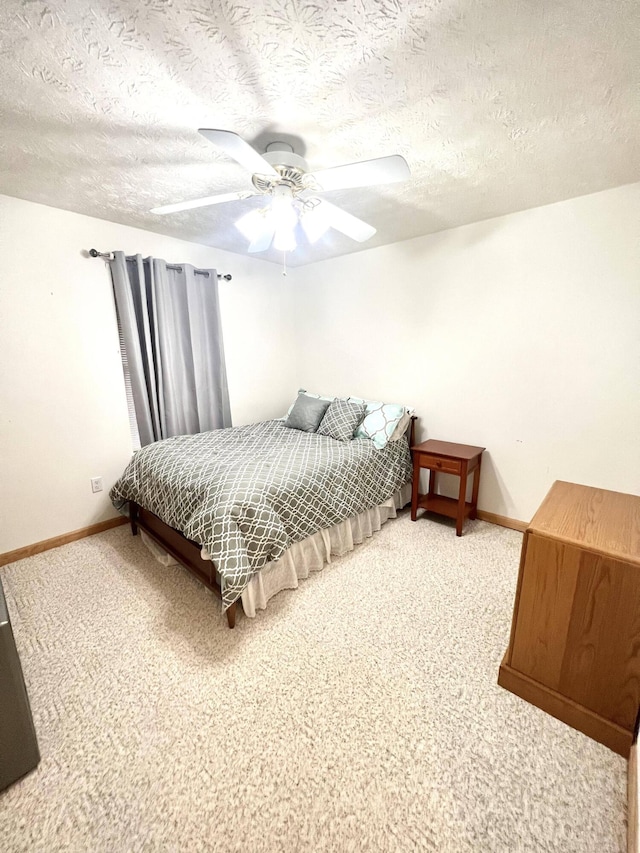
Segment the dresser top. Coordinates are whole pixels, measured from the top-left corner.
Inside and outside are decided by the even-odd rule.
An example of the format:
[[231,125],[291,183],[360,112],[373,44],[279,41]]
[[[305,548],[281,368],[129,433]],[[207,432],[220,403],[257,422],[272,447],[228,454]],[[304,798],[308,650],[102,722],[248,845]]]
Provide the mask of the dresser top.
[[640,564],[640,496],[632,495],[560,481],[556,481],[533,518],[526,531],[558,539],[620,559]]

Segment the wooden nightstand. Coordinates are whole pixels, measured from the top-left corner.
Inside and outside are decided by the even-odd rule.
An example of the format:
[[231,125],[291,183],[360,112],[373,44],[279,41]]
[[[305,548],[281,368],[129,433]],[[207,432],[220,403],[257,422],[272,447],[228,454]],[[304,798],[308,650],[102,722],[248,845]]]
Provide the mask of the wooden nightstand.
[[[415,522],[419,508],[456,519],[456,535],[461,537],[464,519],[468,517],[472,519],[476,517],[476,513],[482,454],[485,448],[433,440],[428,440],[411,448],[413,453],[413,477],[411,518]],[[458,499],[450,498],[435,494],[436,475],[439,471],[461,477]],[[421,468],[430,469],[429,488],[427,495],[419,495],[419,478]],[[471,502],[466,502],[467,476],[474,471],[474,476]]]

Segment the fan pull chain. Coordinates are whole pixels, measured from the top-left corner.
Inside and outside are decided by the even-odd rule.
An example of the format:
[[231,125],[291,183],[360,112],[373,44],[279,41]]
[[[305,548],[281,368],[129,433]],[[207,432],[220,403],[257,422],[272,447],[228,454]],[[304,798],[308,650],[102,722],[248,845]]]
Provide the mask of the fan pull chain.
[[282,274],[285,278],[287,276],[286,261],[286,252],[283,252],[283,270]]

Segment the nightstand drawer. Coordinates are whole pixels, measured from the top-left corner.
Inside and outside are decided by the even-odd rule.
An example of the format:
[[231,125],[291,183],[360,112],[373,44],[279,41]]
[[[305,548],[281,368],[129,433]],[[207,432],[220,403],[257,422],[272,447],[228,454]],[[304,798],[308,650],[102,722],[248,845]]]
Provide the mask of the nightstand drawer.
[[427,467],[434,470],[441,471],[446,473],[457,474],[461,474],[461,462],[457,460],[439,457],[421,453],[418,458],[418,464],[422,467]]

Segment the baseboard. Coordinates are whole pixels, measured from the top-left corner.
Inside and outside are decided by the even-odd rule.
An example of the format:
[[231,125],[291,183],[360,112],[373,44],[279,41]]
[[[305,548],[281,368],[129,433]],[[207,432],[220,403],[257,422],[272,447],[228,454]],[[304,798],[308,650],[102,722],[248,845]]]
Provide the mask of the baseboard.
[[119,516],[68,533],[0,554],[0,567],[8,564],[69,543],[110,529],[129,522],[127,518]]
[[530,523],[522,521],[480,510],[477,510],[476,515],[478,519],[494,524],[519,531],[520,532],[525,532]]
[[526,701],[604,745],[625,758],[629,757],[632,740],[632,732],[628,731],[568,698],[545,686],[505,664],[506,654],[499,669],[498,684]]
[[[94,524],[90,526],[4,553],[0,553],[0,567],[8,564],[98,533],[118,526],[127,522],[126,518],[121,516]],[[528,526],[528,523],[492,513],[478,510],[476,518],[490,523],[524,532]]]

